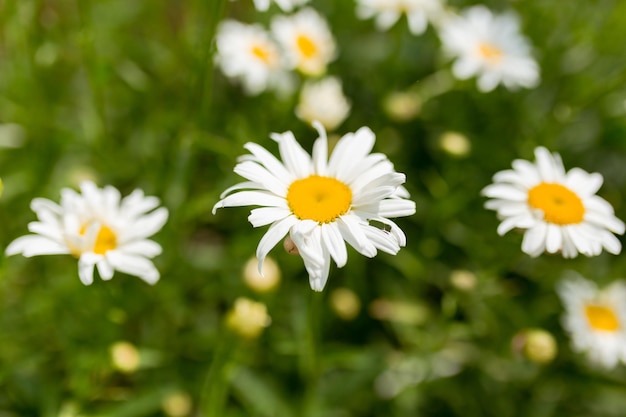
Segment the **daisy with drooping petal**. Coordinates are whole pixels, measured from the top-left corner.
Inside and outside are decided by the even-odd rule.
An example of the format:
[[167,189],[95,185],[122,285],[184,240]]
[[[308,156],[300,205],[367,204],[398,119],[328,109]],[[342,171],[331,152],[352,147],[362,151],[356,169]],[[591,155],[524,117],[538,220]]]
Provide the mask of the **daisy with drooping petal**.
[[586,353],[591,362],[607,368],[613,368],[621,361],[626,361],[626,284],[621,281],[616,281],[603,290],[599,290],[594,282],[586,280],[580,277],[561,280],[556,288],[565,308],[565,314],[563,318],[563,326],[568,332],[572,340],[572,346],[575,351]]
[[318,76],[324,74],[328,65],[336,56],[336,45],[326,20],[312,8],[305,8],[290,16],[276,16],[271,24],[271,30],[277,40],[286,52],[289,67],[298,70],[304,74],[312,76]]
[[612,233],[624,234],[625,224],[615,216],[613,208],[607,201],[596,195],[603,181],[603,177],[598,173],[589,173],[579,168],[573,168],[566,172],[559,154],[550,152],[541,146],[535,149],[535,163],[524,160],[516,160],[512,162],[513,169],[499,172],[494,175],[494,183],[484,188],[482,194],[492,199],[486,202],[485,207],[497,211],[499,217],[502,221],[498,228],[498,234],[502,235],[515,228],[525,229],[522,245],[522,251],[534,257],[544,252],[555,253],[560,251],[565,258],[574,258],[580,253],[590,257],[600,254],[603,248],[613,254],[619,254],[621,250],[621,243]]
[[302,88],[299,103],[296,108],[296,114],[300,119],[310,123],[316,120],[320,122],[327,130],[333,130],[343,122],[350,112],[350,104],[343,93],[341,82],[337,77],[329,77],[316,81],[307,81]]
[[539,69],[536,62],[531,56],[529,43],[519,32],[519,23],[517,17],[511,13],[495,15],[487,8],[479,5],[467,9],[462,16],[455,16],[443,22],[440,35],[444,48],[448,54],[457,58],[453,65],[452,70],[455,76],[460,79],[466,79],[476,76],[479,90],[486,92],[493,90],[500,83],[512,90],[518,87],[533,88],[540,82]]
[[[296,7],[300,6],[309,2],[311,0],[273,0],[273,2],[277,4],[282,10],[286,12],[290,12]],[[260,11],[268,11],[269,7],[272,0],[254,0],[254,4],[256,9]]]
[[221,22],[217,30],[216,39],[217,49],[216,62],[227,77],[240,81],[247,94],[256,95],[268,89],[272,89],[282,92],[289,91],[291,82],[289,76],[283,66],[283,59],[277,45],[260,25],[250,25],[231,20]]
[[400,18],[402,14],[406,14],[410,32],[415,35],[423,34],[427,27],[428,21],[442,13],[442,5],[440,0],[357,0],[357,16],[362,19],[368,19],[374,17],[376,26],[380,30],[387,30],[393,26]]
[[31,208],[37,215],[38,221],[29,223],[28,228],[33,234],[20,237],[13,241],[6,249],[6,255],[21,254],[26,257],[55,254],[70,254],[78,258],[80,280],[86,285],[92,284],[94,265],[103,280],[112,279],[115,270],[137,276],[150,284],[156,283],[160,275],[150,259],[161,253],[161,246],[148,238],[162,228],[168,217],[167,209],[158,207],[159,201],[156,197],[144,196],[143,191],[137,189],[122,200],[118,190],[110,186],[100,189],[91,182],[84,182],[80,184],[81,194],[66,188],[61,191],[61,205],[44,198],[37,198],[32,201]]
[[[300,146],[291,132],[270,135],[278,143],[282,162],[262,147],[253,143],[246,143],[245,148],[252,153],[242,157],[233,171],[248,180],[226,190],[212,210],[224,207],[256,205],[261,207],[253,209],[248,219],[254,227],[271,225],[258,245],[256,256],[259,260],[259,271],[265,257],[274,246],[288,234],[302,257],[309,276],[311,288],[316,291],[322,291],[326,283],[332,258],[339,268],[347,262],[346,242],[367,257],[374,257],[378,250],[395,255],[407,241],[403,231],[389,218],[412,215],[415,211],[415,203],[407,199],[408,194],[404,188],[405,174],[397,173],[385,155],[371,152],[375,141],[375,134],[367,126],[340,138],[329,159],[326,133],[320,123],[313,123],[320,134],[313,147],[312,157]],[[385,227],[381,228],[372,225],[372,221]]]

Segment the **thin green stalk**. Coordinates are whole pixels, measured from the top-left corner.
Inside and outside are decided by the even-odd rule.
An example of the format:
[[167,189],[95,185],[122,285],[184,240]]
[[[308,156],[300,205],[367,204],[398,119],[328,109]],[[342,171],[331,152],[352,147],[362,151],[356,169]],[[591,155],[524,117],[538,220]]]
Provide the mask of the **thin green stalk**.
[[449,69],[444,68],[418,81],[411,86],[409,90],[418,96],[421,102],[424,103],[433,98],[449,91],[454,87],[455,81]]
[[208,120],[212,91],[212,65],[215,48],[214,40],[217,27],[225,12],[226,0],[213,0],[209,2],[203,1],[197,1],[197,9],[207,11],[199,14],[202,20],[198,24],[205,29],[199,31],[198,41],[196,45],[194,72],[190,75],[188,96],[189,100],[181,126],[173,144],[174,166],[169,174],[168,185],[165,193],[166,202],[173,212],[186,200],[189,175],[192,169],[192,148],[196,135],[197,124],[204,120]]
[[306,318],[300,354],[302,378],[305,380],[306,389],[302,405],[302,416],[308,416],[315,415],[320,374],[319,352],[320,312],[321,310],[322,294],[313,292],[309,292],[308,301],[305,312]]
[[106,118],[106,107],[102,82],[103,78],[100,68],[105,67],[100,64],[95,45],[95,32],[92,22],[92,16],[91,3],[87,0],[76,0],[76,7],[78,11],[81,29],[81,35],[79,39],[80,47],[82,54],[84,68],[85,67],[92,98],[93,114],[82,117],[87,117],[86,130],[86,136],[92,140],[99,140],[105,136],[107,127]]
[[200,403],[200,409],[202,417],[223,417],[228,395],[230,383],[229,369],[229,365],[233,356],[237,349],[237,339],[226,331],[224,336],[220,337],[215,352],[213,359],[207,373],[201,394]]
[[[196,68],[196,78],[191,86],[190,97],[192,100],[190,109],[196,110],[188,113],[201,117],[208,114],[209,107],[211,102],[212,86],[213,78],[212,63],[216,48],[215,43],[215,36],[217,27],[225,12],[226,0],[214,0],[209,3],[208,13],[200,24],[207,26],[201,34],[199,44],[196,46],[199,50]],[[199,5],[201,6],[207,3],[203,0]]]

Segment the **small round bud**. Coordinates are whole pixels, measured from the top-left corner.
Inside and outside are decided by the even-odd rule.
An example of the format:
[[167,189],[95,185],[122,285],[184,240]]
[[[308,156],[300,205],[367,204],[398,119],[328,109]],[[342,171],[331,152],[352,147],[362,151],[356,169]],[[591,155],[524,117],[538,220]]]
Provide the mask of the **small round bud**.
[[526,329],[517,333],[512,340],[512,347],[515,352],[522,354],[531,361],[540,364],[546,364],[552,361],[556,356],[558,350],[555,338],[552,334],[542,329]]
[[132,343],[124,341],[119,341],[110,346],[110,351],[111,361],[114,367],[118,370],[125,373],[133,373],[139,368],[140,362],[140,355],[138,350]]
[[262,333],[263,329],[271,324],[271,319],[267,312],[267,306],[260,302],[256,302],[246,298],[241,297],[236,300],[232,309],[227,313],[226,320],[226,325],[234,332],[245,338],[252,339],[256,338]]
[[283,246],[285,250],[285,251],[291,255],[298,255],[300,254],[298,249],[296,245],[290,237],[291,236],[286,236],[286,237],[283,242]]
[[441,149],[453,156],[458,157],[464,157],[468,155],[471,149],[471,143],[468,138],[464,135],[457,132],[450,131],[442,134],[439,139]]
[[413,119],[419,115],[422,103],[418,95],[410,92],[393,92],[386,97],[383,104],[384,110],[391,119],[398,122],[405,122]]
[[361,303],[359,298],[352,290],[345,288],[336,288],[330,295],[330,304],[332,309],[339,318],[347,321],[355,319],[361,310]]
[[170,417],[182,417],[189,416],[192,410],[192,402],[191,397],[186,393],[180,392],[176,392],[168,395],[163,399],[162,404],[162,409],[165,414]]
[[476,275],[472,272],[467,270],[453,270],[450,276],[450,281],[454,287],[460,290],[465,291],[470,291],[474,289],[476,285],[477,281]]
[[266,257],[262,266],[262,276],[258,270],[258,259],[253,257],[246,262],[243,271],[243,275],[244,281],[248,287],[257,292],[261,293],[270,291],[276,288],[280,281],[281,277],[281,272],[276,262],[272,258]]

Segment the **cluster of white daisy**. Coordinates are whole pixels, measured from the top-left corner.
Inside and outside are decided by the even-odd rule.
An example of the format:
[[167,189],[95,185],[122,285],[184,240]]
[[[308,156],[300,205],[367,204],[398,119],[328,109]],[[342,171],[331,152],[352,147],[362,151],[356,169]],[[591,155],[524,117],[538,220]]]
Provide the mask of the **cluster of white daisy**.
[[[216,62],[226,76],[240,82],[247,94],[258,94],[268,89],[285,92],[293,91],[297,72],[305,77],[295,114],[313,125],[319,134],[309,155],[290,132],[270,134],[280,152],[280,160],[262,146],[251,142],[244,146],[249,153],[240,157],[233,171],[246,180],[225,190],[213,209],[254,205],[247,220],[255,227],[269,226],[257,246],[258,272],[263,275],[263,263],[270,251],[283,239],[286,250],[301,256],[313,291],[322,291],[326,285],[333,260],[339,269],[347,263],[348,245],[366,257],[374,257],[380,251],[393,255],[406,245],[406,236],[392,218],[414,215],[416,207],[404,185],[405,175],[398,172],[384,154],[372,153],[376,135],[366,126],[341,137],[330,154],[326,130],[335,130],[349,114],[350,106],[337,76],[323,78],[338,49],[326,20],[314,9],[306,6],[289,15],[277,15],[271,20],[270,29],[227,19],[218,26]],[[160,230],[169,216],[158,200],[138,190],[123,198],[113,186],[98,188],[93,182],[82,182],[79,192],[63,188],[60,204],[38,197],[30,204],[38,219],[27,226],[31,234],[17,238],[6,249],[7,255],[21,254],[25,256],[65,254],[78,258],[78,275],[85,285],[93,283],[94,268],[103,280],[110,280],[116,271],[136,276],[153,285],[161,275],[150,259],[161,253],[161,246],[148,238]],[[535,151],[535,161],[513,160],[512,168],[497,173],[481,193],[489,199],[484,207],[496,211],[501,222],[496,230],[501,236],[515,229],[523,231],[522,251],[531,256],[560,253],[564,258],[598,255],[604,250],[612,254],[621,253],[621,242],[614,234],[623,234],[626,228],[607,201],[596,195],[603,182],[603,176],[576,168],[566,171],[559,155],[539,146]],[[534,87],[539,81],[539,68],[530,54],[529,42],[519,34],[519,21],[511,12],[496,16],[484,6],[473,6],[459,14],[448,12],[439,0],[357,0],[357,17],[365,19],[373,18],[378,29],[387,30],[406,14],[411,34],[422,34],[430,23],[436,26],[446,54],[457,59],[452,65],[452,73],[461,80],[476,76],[479,90],[487,92],[502,84],[509,89]],[[563,325],[571,335],[574,349],[588,354],[591,361],[608,368],[626,360],[626,284],[618,281],[602,291],[592,282],[579,278],[562,280],[557,289],[566,309]],[[239,299],[229,319],[231,326],[254,338],[270,322],[264,306]],[[305,5],[309,0],[274,0],[285,13]],[[262,12],[270,8],[270,0],[254,0],[255,7]],[[242,321],[241,316],[253,311],[254,322]]]
[[[442,0],[357,0],[356,15],[361,19],[373,18],[377,29],[388,30],[405,14],[410,33],[418,35],[426,31],[429,21],[436,30],[441,41],[443,54],[454,61],[451,70],[455,77],[462,80],[476,77],[478,89],[483,92],[491,91],[501,84],[510,89],[535,87],[540,81],[539,66],[532,56],[530,43],[520,32],[519,18],[511,11],[496,15],[481,4],[458,12],[445,7]],[[326,20],[310,6],[290,15],[279,15],[272,20],[269,32],[258,24],[248,24],[227,20],[220,25],[217,36],[217,62],[226,76],[241,83],[245,92],[253,96],[269,89],[285,95],[294,90],[296,82],[292,69],[305,76],[319,77],[325,74],[329,63],[337,57],[338,49]],[[301,107],[318,108],[333,107],[336,120],[343,121],[349,111],[350,107],[341,90],[339,80],[339,88],[316,87],[315,101],[302,90]],[[283,11],[290,12],[308,1],[275,0]],[[271,0],[255,0],[257,10],[267,11]],[[315,120],[325,123],[324,113],[303,119],[308,122]],[[331,122],[326,128],[339,123]]]
[[[326,20],[318,12],[311,8],[304,8],[290,15],[277,15],[272,19],[269,32],[258,24],[248,24],[229,19],[222,22],[218,28],[216,39],[217,49],[216,62],[226,76],[240,83],[247,94],[256,95],[267,90],[274,90],[280,95],[288,95],[294,90],[296,83],[295,71],[306,77],[320,77],[326,74],[329,63],[337,57],[337,46]],[[341,82],[337,77],[331,77],[316,81],[307,81],[301,91],[299,104],[296,112],[297,116],[308,123],[318,119],[328,130],[334,129],[349,115],[350,103],[343,93]],[[293,5],[282,4],[283,10],[291,10]]]
[[[550,152],[541,146],[535,149],[535,163],[520,159],[512,161],[512,169],[498,172],[494,176],[493,183],[483,189],[482,194],[489,198],[484,207],[495,211],[502,221],[496,230],[500,236],[514,229],[523,230],[522,251],[535,258],[546,252],[550,254],[560,253],[564,258],[575,258],[579,253],[588,256],[597,256],[604,250],[616,255],[621,252],[621,243],[613,233],[624,234],[625,224],[614,215],[613,207],[605,200],[596,194],[603,182],[603,177],[597,173],[589,173],[579,168],[573,168],[566,172],[559,154]],[[557,289],[565,307],[563,326],[571,334],[573,350],[586,353],[591,362],[606,368],[612,368],[620,362],[626,362],[626,284],[618,280],[602,291],[592,282],[578,277],[561,280]]]
[[468,8],[459,14],[445,9],[441,0],[357,0],[357,16],[364,19],[374,18],[376,26],[379,30],[387,30],[397,22],[404,13],[406,16],[410,32],[415,35],[423,34],[429,21],[435,26],[441,40],[444,52],[449,57],[455,59],[452,69],[453,75],[462,80],[476,76],[479,90],[483,92],[491,91],[501,84],[510,89],[515,89],[519,87],[532,88],[539,83],[539,67],[532,57],[530,43],[520,34],[519,21],[516,15],[510,12],[499,15],[492,13],[486,6],[479,5]]

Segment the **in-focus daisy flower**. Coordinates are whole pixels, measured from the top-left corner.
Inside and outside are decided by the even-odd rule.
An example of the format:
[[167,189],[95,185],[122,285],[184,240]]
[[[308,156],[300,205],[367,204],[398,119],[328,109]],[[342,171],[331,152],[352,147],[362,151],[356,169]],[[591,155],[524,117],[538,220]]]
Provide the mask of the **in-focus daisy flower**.
[[59,205],[47,199],[37,198],[32,201],[31,208],[37,215],[38,221],[29,223],[28,230],[35,234],[19,237],[6,248],[6,255],[22,254],[27,257],[39,255],[70,254],[78,258],[79,277],[86,286],[93,282],[93,271],[95,265],[102,279],[107,280],[112,278],[115,270],[139,277],[150,284],[156,283],[161,276],[150,259],[161,253],[161,246],[147,238],[160,230],[167,220],[168,212],[166,208],[157,208],[160,202],[156,197],[146,196],[138,189],[122,199],[118,190],[110,185],[100,189],[93,182],[84,182],[80,184],[81,194],[66,188],[61,191],[61,201]]
[[492,91],[498,84],[503,84],[510,89],[514,89],[519,86],[529,88],[536,86],[540,80],[538,64],[531,56],[529,43],[519,32],[519,23],[517,17],[511,13],[495,15],[487,8],[479,5],[467,9],[462,15],[450,18],[443,22],[440,34],[444,49],[452,56],[457,57],[451,70],[458,79],[467,79],[474,76],[478,77],[478,89],[484,92]]
[[612,233],[624,234],[625,224],[614,216],[614,210],[607,201],[596,195],[603,181],[603,177],[598,173],[589,173],[579,168],[573,168],[566,173],[559,154],[550,152],[541,146],[535,149],[536,161],[516,160],[512,163],[513,169],[496,173],[493,178],[494,183],[484,188],[482,194],[493,199],[486,202],[485,207],[497,211],[499,217],[502,221],[497,230],[501,236],[514,228],[525,229],[522,245],[522,251],[534,257],[544,252],[555,253],[560,251],[565,258],[574,258],[579,253],[589,256],[599,255],[603,248],[613,254],[619,254],[621,250],[621,243]]
[[256,95],[268,89],[272,89],[281,92],[289,90],[291,81],[286,71],[283,67],[283,59],[277,45],[260,25],[250,25],[231,20],[224,20],[218,27],[216,37],[217,50],[216,61],[226,76],[241,82],[243,87],[247,94]]
[[375,140],[374,134],[367,126],[340,138],[329,159],[326,133],[320,123],[314,123],[320,135],[314,144],[312,157],[300,146],[291,132],[270,135],[278,143],[282,162],[262,147],[251,142],[244,146],[252,154],[241,157],[234,171],[247,180],[226,190],[212,210],[215,214],[216,208],[254,205],[262,207],[253,209],[248,219],[254,227],[271,225],[258,245],[259,270],[266,255],[285,235],[289,235],[303,259],[313,291],[321,291],[326,283],[332,258],[339,268],[347,262],[346,242],[367,257],[374,257],[379,250],[395,255],[406,242],[405,234],[390,218],[412,215],[415,211],[415,202],[406,199],[408,194],[402,185],[405,181],[405,175],[394,171],[393,164],[381,153],[371,153]]
[[276,16],[271,24],[271,29],[276,39],[282,46],[286,53],[289,66],[307,75],[318,76],[325,73],[328,63],[336,57],[336,45],[326,20],[312,8],[305,8],[290,16]]
[[374,17],[376,26],[380,30],[387,30],[395,24],[400,18],[402,14],[406,14],[410,32],[415,35],[422,34],[426,29],[429,20],[436,17],[442,13],[442,5],[440,0],[357,0],[357,16],[362,19],[368,19]]
[[[306,4],[311,0],[273,0],[273,2],[277,4],[283,11],[287,12],[291,12],[294,8]],[[272,0],[254,0],[254,4],[256,9],[260,11],[267,11],[269,8]]]
[[307,81],[302,88],[300,95],[299,103],[296,108],[296,115],[301,119],[309,123],[317,120],[328,130],[333,130],[341,124],[349,114],[351,105],[343,93],[341,82],[337,77],[329,77],[316,81]]
[[562,322],[572,340],[572,346],[575,351],[586,353],[591,362],[611,369],[620,361],[626,361],[626,285],[622,281],[617,281],[604,289],[599,290],[594,282],[586,280],[581,277],[563,279],[557,286],[557,290],[565,308],[565,312]]

